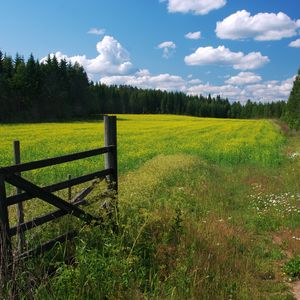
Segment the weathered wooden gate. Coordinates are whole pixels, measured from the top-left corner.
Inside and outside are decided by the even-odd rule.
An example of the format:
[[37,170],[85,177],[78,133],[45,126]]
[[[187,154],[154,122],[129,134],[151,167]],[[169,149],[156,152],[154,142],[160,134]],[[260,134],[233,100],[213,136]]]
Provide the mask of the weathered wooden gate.
[[[117,139],[116,116],[104,116],[104,141],[105,147],[87,151],[51,158],[9,166],[0,168],[0,253],[1,273],[3,277],[8,272],[9,266],[13,257],[11,238],[16,235],[61,217],[68,214],[78,218],[89,224],[91,223],[100,224],[102,220],[101,217],[94,216],[79,208],[87,194],[92,190],[92,186],[88,187],[80,193],[70,202],[66,201],[53,193],[58,191],[96,179],[107,178],[110,186],[117,192],[118,188],[117,146]],[[33,170],[78,160],[95,156],[105,154],[105,169],[44,187],[40,187],[22,177],[22,172]],[[33,199],[38,198],[54,206],[57,210],[34,219],[30,221],[21,223],[14,227],[10,227],[8,211],[9,206]],[[71,239],[77,234],[73,230],[44,243],[37,248],[28,250],[19,254],[20,258],[41,253],[53,247],[56,243]],[[23,192],[12,196],[7,196],[5,183],[9,183]]]

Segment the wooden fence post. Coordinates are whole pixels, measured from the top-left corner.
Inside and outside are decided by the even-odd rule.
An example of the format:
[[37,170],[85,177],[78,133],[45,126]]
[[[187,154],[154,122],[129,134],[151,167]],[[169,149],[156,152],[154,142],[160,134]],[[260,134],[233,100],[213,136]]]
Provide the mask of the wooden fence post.
[[109,181],[114,184],[114,188],[117,193],[118,191],[118,173],[117,152],[117,120],[116,116],[104,116],[104,142],[106,147],[109,146],[115,146],[115,147],[112,152],[106,153],[105,156],[105,168],[107,169],[111,168],[114,170],[113,174],[108,176]]
[[[25,247],[25,235],[20,226],[23,222],[24,224],[24,213],[23,202],[19,202],[17,205],[17,218],[18,224],[17,222],[18,228],[18,248],[20,254],[24,249]],[[16,165],[20,164],[21,162],[20,146],[20,142],[18,141],[14,141],[13,145],[14,151],[14,161]],[[16,188],[16,193],[17,195],[21,194],[22,191],[18,188]],[[22,175],[19,173],[15,174],[18,175]]]
[[0,284],[4,284],[8,279],[10,275],[10,271],[12,260],[12,254],[11,241],[9,231],[9,224],[8,211],[6,193],[4,175],[0,173]]

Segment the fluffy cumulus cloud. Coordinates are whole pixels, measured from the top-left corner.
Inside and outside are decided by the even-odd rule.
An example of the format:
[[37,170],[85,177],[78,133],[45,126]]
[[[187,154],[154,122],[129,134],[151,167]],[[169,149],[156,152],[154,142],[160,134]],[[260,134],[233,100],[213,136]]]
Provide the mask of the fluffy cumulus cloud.
[[104,35],[106,30],[105,29],[92,28],[86,33],[90,34],[99,35]]
[[[50,54],[50,56],[56,56],[58,60],[64,59],[74,64],[76,62],[83,66],[87,73],[91,79],[96,80],[100,78],[101,76],[121,74],[127,74],[133,71],[133,66],[130,60],[130,56],[128,52],[117,40],[110,36],[105,36],[102,40],[97,43],[96,48],[99,54],[99,55],[94,58],[88,58],[84,55],[79,55],[70,57],[60,52]],[[47,56],[40,61],[42,62],[46,62]]]
[[227,97],[231,101],[239,101],[244,104],[248,99],[259,102],[270,102],[280,100],[287,100],[293,85],[294,77],[285,80],[280,82],[278,81],[269,81],[253,84],[249,84],[242,86],[234,84],[226,83],[226,81],[224,85],[212,85],[208,83],[206,84],[193,85],[187,89],[187,93],[194,95],[200,95],[198,94],[206,95],[210,94],[215,97],[220,94],[223,97]]
[[207,14],[211,11],[214,10],[219,9],[226,5],[226,0],[162,0],[159,2],[163,2],[167,1],[168,3],[168,11],[171,13],[192,13],[198,15],[203,15]]
[[297,35],[297,30],[300,26],[300,20],[293,20],[288,16],[280,11],[278,14],[270,13],[259,13],[253,16],[246,10],[241,10],[229,16],[222,21],[218,22],[215,30],[218,37],[222,39],[228,39],[235,40],[252,38],[259,41],[279,40]]
[[251,72],[241,72],[235,76],[230,77],[230,78],[225,81],[226,84],[237,85],[244,85],[256,83],[261,81],[262,80],[261,76]]
[[298,40],[292,41],[289,45],[289,47],[300,48],[300,39],[296,39]]
[[246,55],[242,52],[233,52],[229,49],[222,46],[215,48],[209,46],[207,47],[199,47],[195,52],[190,55],[186,56],[184,60],[187,65],[193,66],[212,65],[216,65],[231,66],[235,69],[240,70],[249,70],[258,68],[269,62],[269,58],[266,56],[262,56],[261,52],[252,52]]
[[280,82],[275,80],[273,81],[267,81],[262,83],[250,85],[246,86],[244,90],[245,90],[245,94],[251,96],[250,99],[255,99],[259,101],[270,102],[276,100],[286,100],[288,97],[290,93],[293,86],[293,83],[295,79],[295,76]]
[[101,78],[101,82],[108,85],[129,85],[141,88],[160,89],[160,90],[173,91],[173,90],[184,91],[186,90],[186,82],[181,76],[171,75],[167,73],[165,74],[151,75],[148,70],[141,70],[132,75],[124,76],[109,76]]
[[199,31],[195,32],[190,32],[185,35],[185,38],[195,40],[197,40],[201,38],[201,32]]
[[161,43],[156,47],[159,49],[163,49],[163,56],[164,58],[168,58],[173,54],[174,54],[176,48],[176,44],[174,42],[170,41],[166,41]]

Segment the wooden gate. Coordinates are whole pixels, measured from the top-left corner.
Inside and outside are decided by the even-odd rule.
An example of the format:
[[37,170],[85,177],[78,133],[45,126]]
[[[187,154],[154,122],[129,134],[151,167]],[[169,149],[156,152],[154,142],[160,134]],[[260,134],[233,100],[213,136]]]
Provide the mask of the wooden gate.
[[[100,224],[102,220],[101,217],[94,216],[86,212],[79,207],[84,201],[84,199],[92,189],[92,185],[81,192],[70,202],[64,200],[53,193],[55,192],[96,179],[107,178],[110,186],[117,192],[118,188],[117,146],[116,116],[104,116],[104,141],[105,147],[72,154],[14,165],[0,168],[0,238],[1,272],[2,276],[7,274],[12,258],[12,245],[11,238],[17,234],[22,235],[26,231],[69,214],[82,220],[88,224]],[[70,162],[99,155],[105,154],[105,169],[89,174],[47,186],[41,187],[27,180],[22,177],[22,172]],[[21,223],[14,227],[10,227],[8,211],[9,206],[29,201],[34,198],[38,198],[54,206],[57,210],[52,212],[38,217],[30,221]],[[38,254],[50,249],[58,242],[62,242],[73,238],[77,234],[73,230],[44,243],[37,248],[28,250],[19,254],[20,258]],[[7,196],[5,183],[9,183],[17,188],[22,192],[12,196]]]

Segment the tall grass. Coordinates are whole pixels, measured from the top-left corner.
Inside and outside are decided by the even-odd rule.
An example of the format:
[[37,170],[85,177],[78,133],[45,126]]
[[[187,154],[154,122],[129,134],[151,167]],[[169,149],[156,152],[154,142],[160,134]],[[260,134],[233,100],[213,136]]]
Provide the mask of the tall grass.
[[[247,223],[255,224],[257,217],[242,196],[251,192],[251,186],[244,187],[239,183],[250,175],[252,171],[234,166],[220,168],[193,156],[181,155],[157,156],[137,170],[130,172],[122,177],[119,198],[119,234],[114,234],[109,229],[102,231],[85,227],[78,238],[74,255],[75,265],[61,264],[55,276],[38,287],[35,297],[39,299],[272,299],[288,299],[290,294],[286,285],[277,277],[280,271],[274,262],[283,257],[279,248],[273,246],[270,240],[258,237],[255,231],[248,229]],[[220,179],[224,179],[222,186],[216,186]]]

